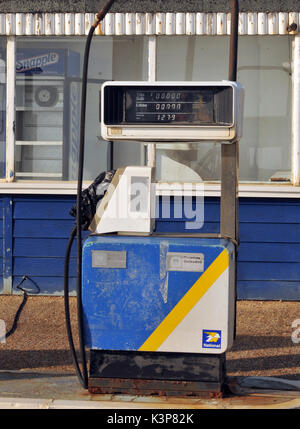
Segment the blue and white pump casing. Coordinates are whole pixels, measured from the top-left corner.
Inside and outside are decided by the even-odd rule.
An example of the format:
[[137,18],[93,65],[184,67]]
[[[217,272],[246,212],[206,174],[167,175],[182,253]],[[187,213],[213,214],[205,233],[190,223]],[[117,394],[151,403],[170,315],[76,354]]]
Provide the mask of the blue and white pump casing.
[[[94,233],[85,240],[83,248],[83,307],[85,315],[85,346],[95,350],[115,350],[159,352],[177,352],[211,354],[221,354],[230,349],[234,338],[235,290],[235,247],[229,239],[181,238],[162,236],[150,236],[153,230],[155,214],[155,185],[152,178],[153,168],[146,166],[129,167],[117,171],[104,197],[100,202],[90,228]],[[169,142],[216,142],[229,144],[239,140],[242,134],[242,124],[244,91],[240,84],[228,81],[210,82],[115,82],[103,83],[101,94],[101,133],[103,139],[111,141],[154,142],[163,145]],[[155,116],[146,101],[150,101],[144,93],[152,88],[160,93],[176,94],[176,88],[184,87],[184,91],[196,90],[210,91],[214,94],[223,88],[229,97],[222,100],[224,111],[211,104],[208,111],[208,120],[199,121],[195,124],[189,115],[189,122],[161,116],[166,107],[161,99],[155,108]],[[126,118],[126,98],[124,87],[130,96],[134,87],[140,94],[131,98],[136,104],[136,108]],[[201,107],[194,105],[192,111],[197,113]],[[183,110],[183,106],[178,106],[178,111]],[[151,120],[147,120],[147,115],[151,116]],[[222,123],[222,115],[226,120]]]

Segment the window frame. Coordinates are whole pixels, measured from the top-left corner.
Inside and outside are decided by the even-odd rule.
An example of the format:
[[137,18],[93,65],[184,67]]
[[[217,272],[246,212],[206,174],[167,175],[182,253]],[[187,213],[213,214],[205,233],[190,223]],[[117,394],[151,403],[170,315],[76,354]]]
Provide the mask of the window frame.
[[[17,37],[14,35],[6,37],[6,140],[6,177],[0,180],[0,193],[20,193],[35,194],[39,193],[54,194],[76,194],[77,186],[76,181],[45,181],[45,182],[34,180],[27,181],[21,180],[16,180],[14,164],[15,156],[15,136],[14,132],[15,116],[15,94],[16,72],[15,68],[16,54],[16,43]],[[291,182],[239,182],[239,196],[264,197],[286,197],[291,198],[300,197],[300,76],[300,35],[286,36],[292,38],[292,98],[291,102],[292,106],[291,161]],[[147,37],[148,43],[148,81],[155,81],[157,65],[156,58],[157,50],[156,41],[159,36],[155,35],[141,36]],[[204,182],[205,195],[210,196],[220,196],[220,182],[214,182],[210,183]],[[155,145],[147,144],[147,160],[148,165],[155,165]],[[168,190],[164,184],[157,184],[157,194],[166,193]],[[91,181],[87,181],[83,183],[84,187],[89,185]],[[175,187],[170,187],[169,192],[170,194]]]

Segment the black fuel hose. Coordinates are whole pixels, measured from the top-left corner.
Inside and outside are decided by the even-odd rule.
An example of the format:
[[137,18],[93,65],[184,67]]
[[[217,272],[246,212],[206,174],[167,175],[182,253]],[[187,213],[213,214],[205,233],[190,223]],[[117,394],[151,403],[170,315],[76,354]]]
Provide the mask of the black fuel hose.
[[76,350],[74,343],[70,319],[69,291],[69,268],[70,256],[73,243],[76,236],[76,231],[77,229],[75,224],[70,235],[66,250],[65,256],[64,275],[64,307],[65,311],[66,327],[68,338],[69,345],[75,369],[75,371],[80,382],[83,387],[86,388],[86,382],[80,368],[77,357]]
[[[82,80],[81,103],[80,134],[78,166],[77,196],[76,203],[76,226],[72,229],[67,247],[65,256],[64,277],[64,290],[65,312],[66,325],[70,349],[72,354],[73,360],[78,378],[83,388],[88,389],[88,378],[87,363],[84,343],[83,320],[81,285],[82,279],[82,245],[81,222],[81,197],[83,178],[84,156],[85,134],[86,106],[87,91],[88,65],[91,42],[94,33],[97,27],[111,8],[115,0],[108,0],[100,12],[96,15],[96,19],[89,31],[86,41],[84,55]],[[76,276],[77,313],[78,320],[79,352],[81,359],[82,371],[80,368],[73,340],[70,318],[69,299],[69,270],[70,254],[73,242],[76,236],[77,238]]]
[[86,355],[84,347],[83,324],[82,303],[81,289],[82,263],[81,259],[82,257],[82,245],[81,222],[81,197],[83,177],[84,157],[85,124],[86,114],[86,101],[87,87],[88,63],[91,41],[96,27],[92,26],[88,34],[85,48],[83,66],[82,88],[81,99],[81,111],[80,134],[80,144],[79,151],[78,172],[77,193],[76,208],[76,231],[77,243],[76,278],[77,308],[78,322],[79,348],[82,365],[82,374],[79,381],[86,390],[88,386],[88,376],[86,359]]

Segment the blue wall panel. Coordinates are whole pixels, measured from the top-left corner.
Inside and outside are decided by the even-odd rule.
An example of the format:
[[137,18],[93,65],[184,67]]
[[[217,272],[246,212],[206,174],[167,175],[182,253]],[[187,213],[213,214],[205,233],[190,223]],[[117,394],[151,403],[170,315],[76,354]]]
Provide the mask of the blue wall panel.
[[282,300],[293,301],[293,300],[300,301],[300,281],[260,281],[238,280],[238,299],[245,300]]
[[[75,196],[43,196],[1,195],[0,200],[0,238],[3,250],[0,259],[0,293],[3,293],[3,277],[8,285],[10,277],[12,293],[16,293],[16,286],[22,279],[24,275],[28,276],[40,286],[42,295],[63,294],[64,255],[70,233],[75,221],[68,212],[75,203]],[[264,199],[242,198],[239,205],[240,236],[241,242],[238,258],[238,299],[275,299],[300,300],[300,201],[296,199]],[[183,210],[182,218],[173,218],[179,213],[182,202],[181,198],[160,201],[160,215],[157,221],[157,232],[197,232],[197,230],[187,230],[185,221],[189,221]],[[204,225],[198,232],[219,232],[219,198],[206,198],[204,209]],[[70,271],[70,290],[75,292],[75,243],[74,243],[71,256]],[[162,217],[170,212],[170,218]],[[24,286],[31,287],[30,282]]]
[[39,238],[46,238],[50,237],[57,238],[68,238],[73,224],[69,220],[53,219],[14,219],[14,237],[23,237],[30,238],[34,237]]
[[[238,299],[273,299],[300,300],[300,201],[296,199],[264,199],[242,198],[239,203],[239,224],[240,244],[238,256]],[[204,213],[204,226],[197,231],[206,233],[213,232],[219,232],[219,202],[217,198],[209,198],[205,200]],[[157,226],[159,232],[193,232],[186,229],[184,219],[164,219],[162,210],[160,210],[160,220]],[[164,212],[170,212],[171,216],[178,210],[177,205],[181,203],[180,198],[175,201],[167,201]]]
[[[38,285],[41,290],[41,294],[46,295],[63,295],[63,283],[62,272],[59,277],[49,276],[42,276],[44,275],[36,276],[30,276],[30,279]],[[30,280],[27,280],[21,284],[29,293],[37,291],[34,286]],[[69,282],[69,286],[70,292],[74,294],[76,289],[76,277],[70,277]],[[15,293],[17,289],[16,288],[18,284],[23,280],[23,276],[19,276],[15,275],[13,278],[13,292]]]
[[[74,218],[69,215],[69,211],[76,201],[73,196],[59,196],[55,197],[37,196],[38,197],[14,196],[13,215],[14,224],[13,237],[13,254],[14,258],[13,271],[13,292],[25,274],[40,287],[42,294],[63,294],[63,289],[64,257],[69,236],[74,223]],[[75,250],[76,242],[75,240],[72,252],[72,257],[70,261],[70,290],[75,291]],[[26,281],[22,286],[31,289],[30,281]]]
[[65,219],[69,220],[74,219],[69,215],[69,211],[71,207],[75,202],[74,198],[62,197],[64,198],[59,200],[54,198],[32,199],[32,198],[23,199],[16,199],[15,201],[13,213],[15,219],[30,219],[28,220],[37,219],[43,219],[47,220],[52,219]]
[[3,199],[4,198],[0,197],[0,240],[2,251],[2,252],[0,255],[0,293],[4,292],[3,291],[3,266],[4,268],[3,256],[6,253],[4,247],[3,233],[4,215],[5,215],[3,205]]
[[0,275],[0,289],[2,293],[6,293],[11,291],[11,280],[12,258],[12,244],[11,240],[12,230],[12,209],[10,197],[4,196],[1,199],[0,207],[1,219],[0,238],[2,246]]
[[287,262],[300,263],[300,247],[299,243],[285,243],[261,242],[263,243],[255,242],[241,242],[238,253],[240,262],[246,262],[250,261],[257,262]]
[[[64,258],[68,240],[67,238],[60,238],[50,237],[46,238],[34,237],[18,237],[14,239],[14,244],[13,248],[15,257],[20,257],[24,256],[29,257],[52,258],[59,257]],[[72,248],[71,256],[75,256],[76,250],[76,239]]]

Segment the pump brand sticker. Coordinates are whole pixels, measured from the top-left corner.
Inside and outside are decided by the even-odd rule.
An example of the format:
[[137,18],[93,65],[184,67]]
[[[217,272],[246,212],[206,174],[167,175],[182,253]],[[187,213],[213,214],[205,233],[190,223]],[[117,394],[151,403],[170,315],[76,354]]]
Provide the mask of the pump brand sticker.
[[126,268],[126,251],[102,251],[94,250],[96,251],[92,251],[92,267],[95,268]]
[[220,349],[221,347],[221,331],[219,330],[203,330],[202,347],[205,348],[215,348]]
[[191,253],[171,252],[167,252],[167,271],[176,271],[199,272],[204,272],[204,254],[200,253]]

